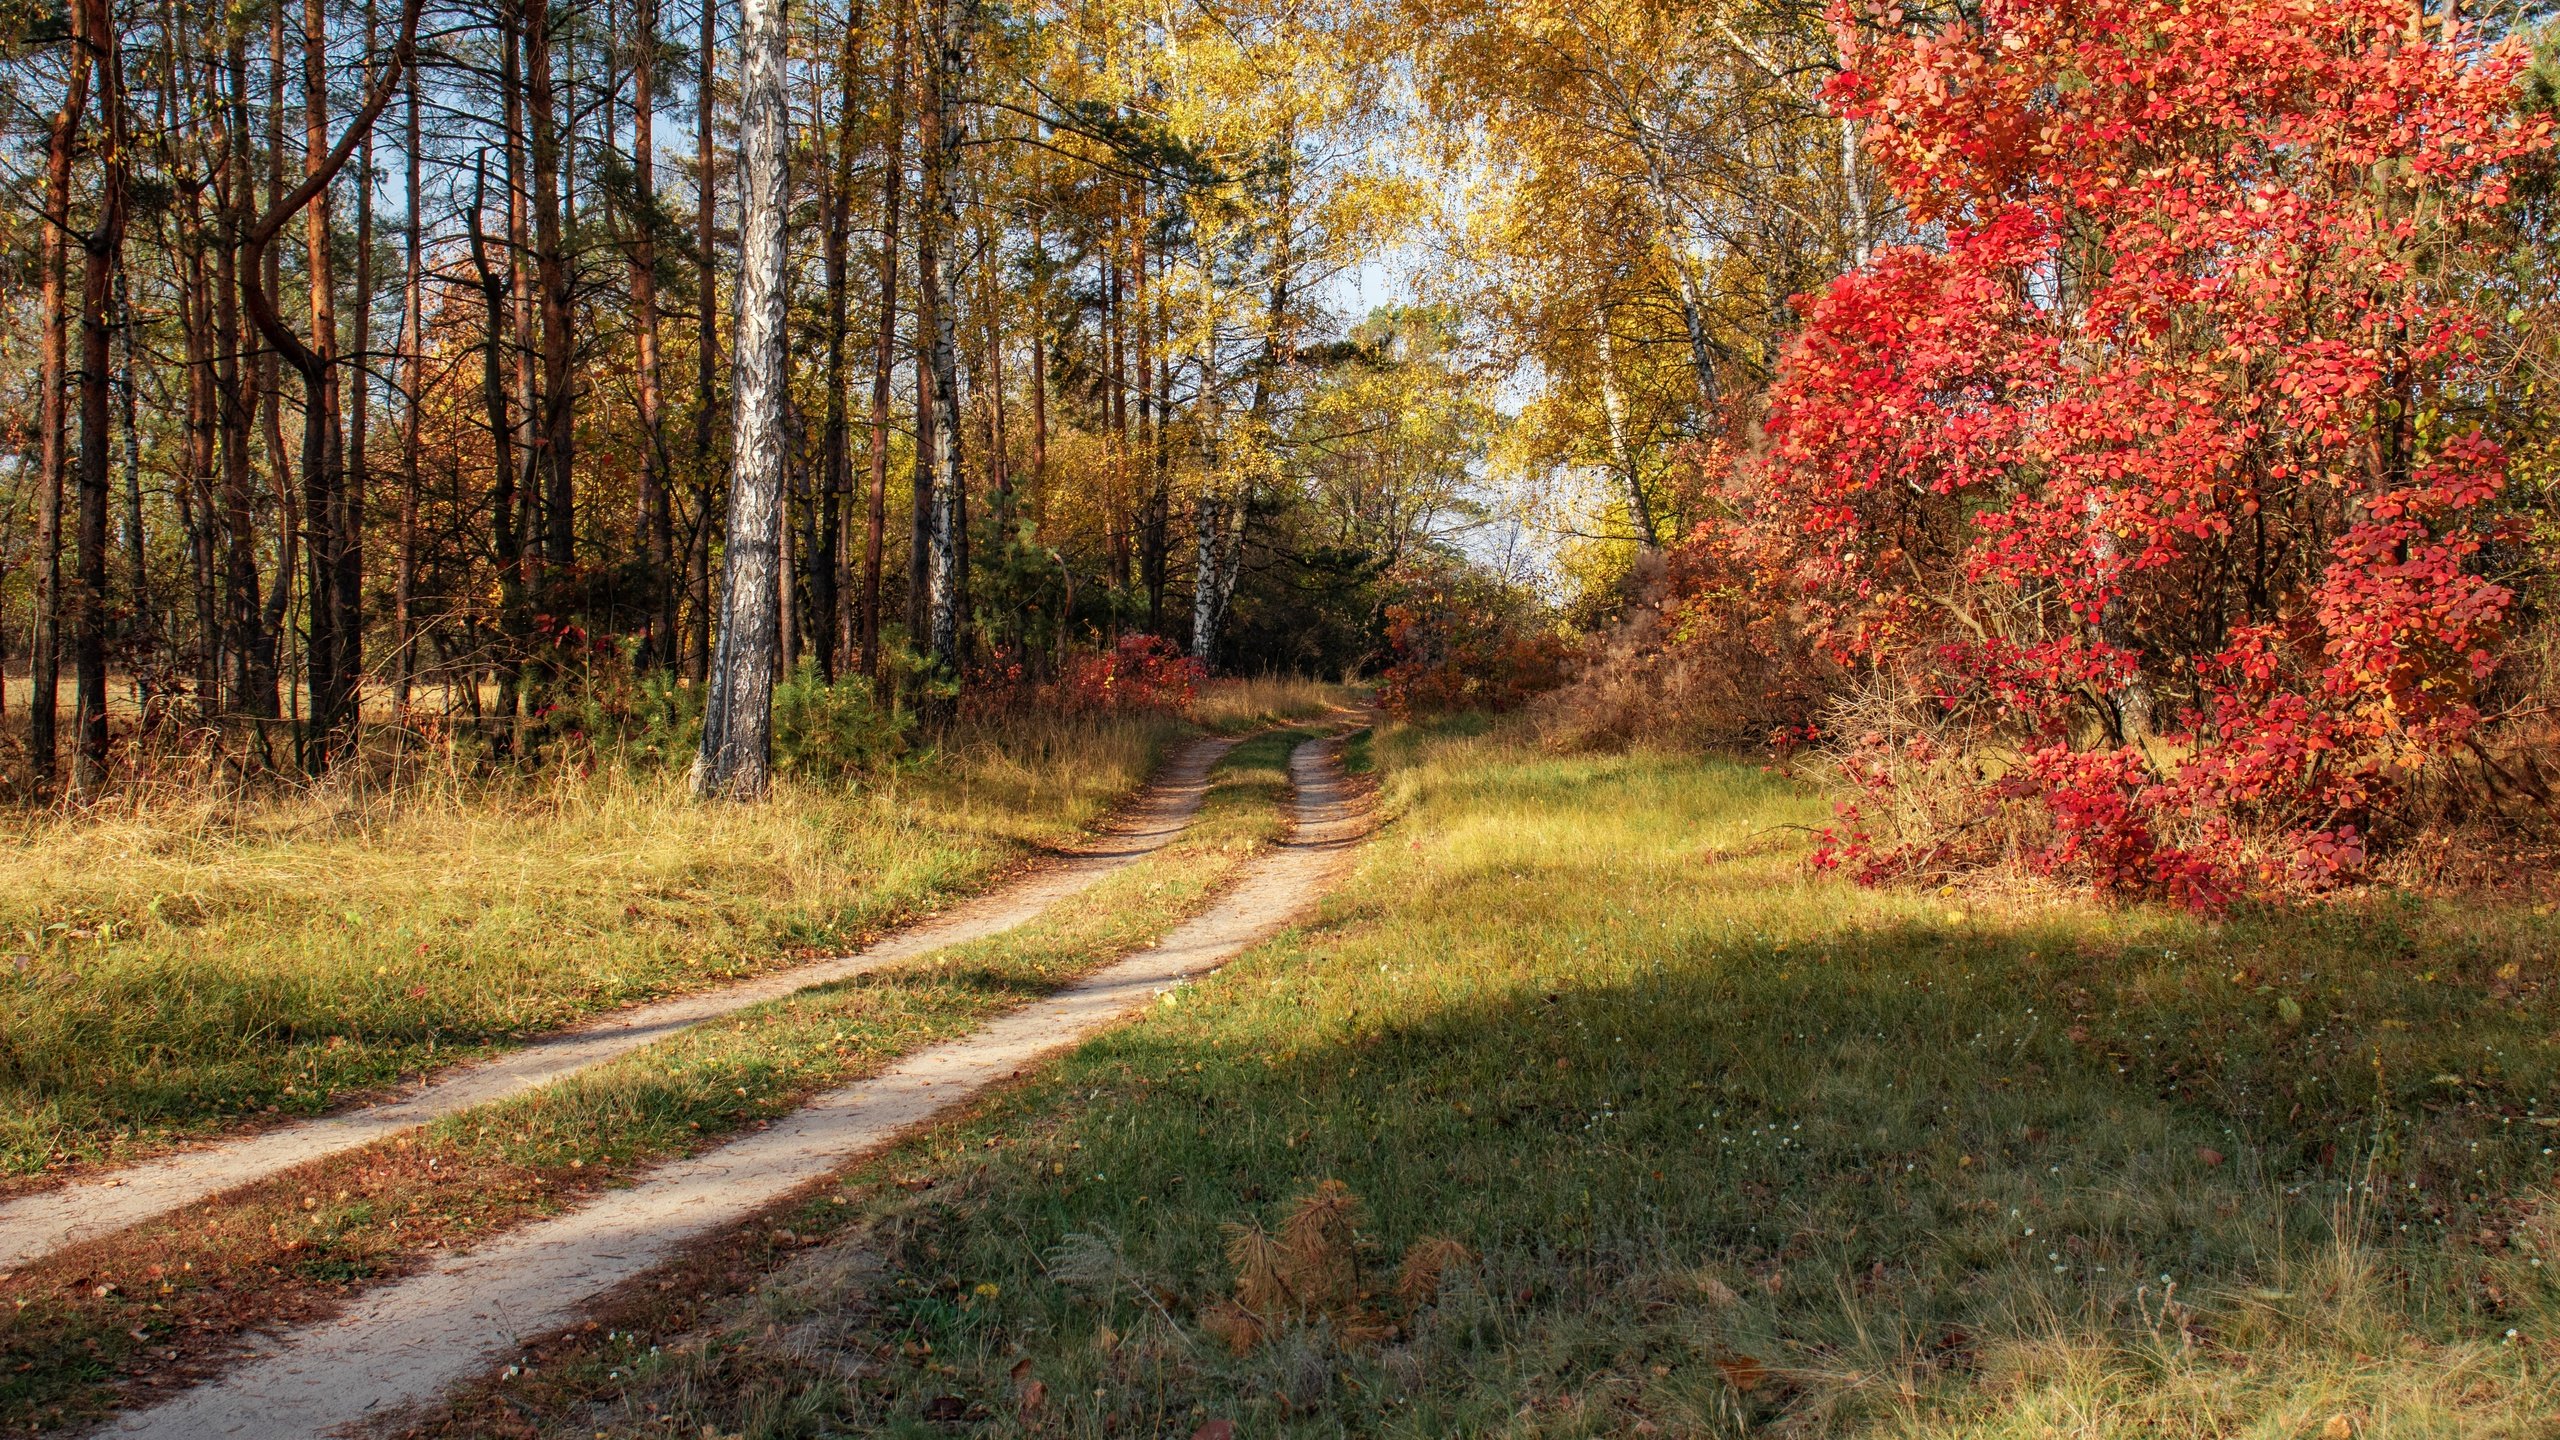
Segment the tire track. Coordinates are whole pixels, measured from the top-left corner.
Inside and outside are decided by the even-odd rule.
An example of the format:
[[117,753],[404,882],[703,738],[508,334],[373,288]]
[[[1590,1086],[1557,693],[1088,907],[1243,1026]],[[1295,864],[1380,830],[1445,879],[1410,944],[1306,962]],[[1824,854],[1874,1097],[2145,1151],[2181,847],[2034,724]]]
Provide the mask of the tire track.
[[527,1339],[573,1322],[595,1298],[669,1260],[682,1248],[738,1223],[1047,1055],[1086,1039],[1184,978],[1212,969],[1306,913],[1339,872],[1366,827],[1341,773],[1338,739],[1302,744],[1291,758],[1293,834],[1253,863],[1234,891],[1155,945],[960,1038],[914,1053],[881,1074],[819,1096],[772,1127],[655,1171],[635,1185],[368,1294],[339,1316],[275,1338],[267,1353],[215,1381],[123,1418],[111,1433],[162,1440],[320,1435],[432,1401],[452,1384],[484,1371]]
[[462,1065],[393,1099],[206,1145],[0,1203],[0,1278],[70,1246],[125,1229],[292,1168],[355,1149],[458,1112],[547,1085],[685,1029],[812,986],[828,984],[912,957],[1011,930],[1170,843],[1185,830],[1205,800],[1209,770],[1234,741],[1204,738],[1179,749],[1126,813],[1083,850],[846,956],[795,966],[732,985],[614,1012],[492,1059]]

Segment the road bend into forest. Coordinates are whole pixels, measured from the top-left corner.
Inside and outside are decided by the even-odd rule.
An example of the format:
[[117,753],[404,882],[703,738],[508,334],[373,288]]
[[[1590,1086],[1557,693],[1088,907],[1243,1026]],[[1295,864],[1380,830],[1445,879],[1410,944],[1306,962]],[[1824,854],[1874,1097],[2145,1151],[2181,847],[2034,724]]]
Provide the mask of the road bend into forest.
[[879,1075],[820,1094],[788,1117],[721,1147],[664,1166],[567,1214],[511,1232],[483,1248],[442,1258],[433,1268],[374,1291],[334,1317],[279,1335],[226,1375],[120,1420],[110,1433],[164,1440],[318,1435],[431,1402],[449,1387],[487,1371],[535,1338],[575,1323],[598,1298],[821,1180],[1046,1056],[1087,1039],[1186,978],[1209,971],[1307,913],[1345,869],[1368,816],[1343,775],[1339,738],[1305,742],[1291,757],[1293,795],[1290,837],[1255,859],[1236,888],[1150,949],[1128,956],[1053,995],[1002,1015],[971,1035],[915,1052]]
[[15,1271],[71,1245],[117,1232],[284,1171],[357,1148],[459,1112],[547,1085],[685,1029],[806,988],[834,983],[892,963],[1014,929],[1173,841],[1202,807],[1212,766],[1235,742],[1203,738],[1178,749],[1151,784],[1087,845],[992,891],[848,955],[773,972],[741,983],[614,1012],[493,1059],[457,1067],[397,1098],[206,1145],[0,1203],[0,1274]]

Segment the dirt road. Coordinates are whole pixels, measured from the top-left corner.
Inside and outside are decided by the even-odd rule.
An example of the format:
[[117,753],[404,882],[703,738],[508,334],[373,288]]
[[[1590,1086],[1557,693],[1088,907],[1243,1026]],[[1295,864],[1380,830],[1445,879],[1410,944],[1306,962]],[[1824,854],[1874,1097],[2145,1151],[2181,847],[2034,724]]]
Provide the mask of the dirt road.
[[767,1129],[657,1171],[572,1213],[509,1233],[481,1250],[446,1257],[435,1268],[370,1293],[338,1317],[277,1337],[265,1353],[215,1381],[123,1418],[112,1433],[165,1440],[319,1435],[433,1400],[447,1387],[500,1363],[527,1339],[574,1322],[595,1298],[664,1262],[681,1247],[735,1225],[1035,1061],[1098,1032],[1183,979],[1213,968],[1308,912],[1337,876],[1365,825],[1341,773],[1338,740],[1310,741],[1293,755],[1292,837],[1255,861],[1235,890],[1149,950],[1127,957],[1056,994],[1004,1015],[972,1035],[917,1052],[878,1076],[829,1092]]
[[1080,851],[853,954],[780,970],[734,985],[623,1010],[493,1059],[457,1067],[397,1098],[192,1149],[0,1204],[0,1276],[82,1241],[115,1232],[300,1165],[357,1148],[436,1119],[551,1083],[690,1027],[802,989],[841,980],[904,959],[1011,930],[1169,843],[1185,829],[1203,804],[1210,769],[1234,742],[1206,738],[1181,748],[1121,818]]

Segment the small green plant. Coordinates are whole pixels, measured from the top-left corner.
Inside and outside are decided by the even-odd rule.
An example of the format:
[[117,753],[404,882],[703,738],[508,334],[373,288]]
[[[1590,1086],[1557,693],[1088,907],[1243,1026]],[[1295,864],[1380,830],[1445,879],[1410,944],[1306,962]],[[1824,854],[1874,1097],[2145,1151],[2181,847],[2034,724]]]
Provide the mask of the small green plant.
[[830,681],[821,676],[814,664],[805,662],[775,690],[773,702],[773,765],[776,772],[810,778],[835,778],[895,761],[908,752],[914,716],[881,706],[868,678],[846,677]]
[[680,769],[690,764],[700,745],[704,692],[665,672],[651,672],[640,677],[636,686],[637,700],[624,733],[623,752],[628,761],[647,768]]

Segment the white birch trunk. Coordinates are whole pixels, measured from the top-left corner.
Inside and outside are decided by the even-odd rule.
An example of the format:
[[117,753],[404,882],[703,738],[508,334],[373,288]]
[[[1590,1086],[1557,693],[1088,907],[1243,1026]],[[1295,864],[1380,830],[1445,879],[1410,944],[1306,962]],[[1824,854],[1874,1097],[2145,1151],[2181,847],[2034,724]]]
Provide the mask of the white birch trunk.
[[1218,618],[1222,551],[1222,506],[1218,496],[1204,490],[1196,499],[1194,517],[1196,550],[1191,656],[1205,666],[1213,663]]
[[1617,470],[1625,487],[1631,516],[1643,545],[1648,549],[1659,548],[1659,540],[1644,491],[1636,458],[1628,438],[1626,409],[1616,378],[1613,344],[1606,313],[1598,321],[1597,345],[1611,469]]
[[962,71],[967,0],[939,0],[932,13],[936,51],[927,100],[930,149],[924,156],[926,200],[924,221],[942,242],[921,279],[932,290],[933,330],[929,341],[935,418],[929,462],[935,479],[928,535],[927,642],[934,664],[945,675],[956,676],[960,667],[959,634],[964,605],[961,557],[965,470],[957,359],[955,257],[939,253],[959,234],[957,175],[963,130],[950,95]]
[[734,448],[718,633],[694,788],[705,797],[754,798],[765,790],[769,770],[772,696],[778,667],[778,595],[787,394],[785,239],[787,127],[784,0],[742,0],[739,178],[742,189],[741,263],[734,349]]

